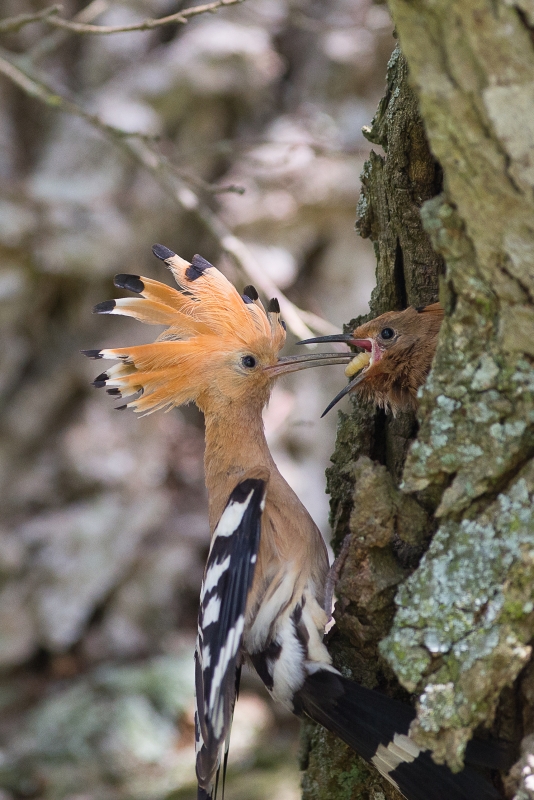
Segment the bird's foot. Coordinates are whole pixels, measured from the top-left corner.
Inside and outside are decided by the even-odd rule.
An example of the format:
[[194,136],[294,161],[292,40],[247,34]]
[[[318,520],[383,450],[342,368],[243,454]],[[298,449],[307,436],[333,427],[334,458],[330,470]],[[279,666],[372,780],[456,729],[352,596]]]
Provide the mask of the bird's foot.
[[333,607],[333,599],[336,585],[348,554],[352,534],[347,534],[344,539],[338,556],[335,559],[328,572],[325,584],[325,592],[324,609],[328,617],[329,623],[332,619]]

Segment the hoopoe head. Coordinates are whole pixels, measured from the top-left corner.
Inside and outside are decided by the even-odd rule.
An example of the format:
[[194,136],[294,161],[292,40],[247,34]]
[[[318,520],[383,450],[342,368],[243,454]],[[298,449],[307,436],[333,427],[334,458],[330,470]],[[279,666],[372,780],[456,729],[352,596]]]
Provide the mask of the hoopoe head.
[[178,290],[144,277],[123,274],[115,276],[115,286],[134,292],[137,297],[106,301],[95,306],[94,313],[127,315],[146,323],[167,326],[153,344],[83,352],[91,358],[117,360],[116,364],[97,377],[93,385],[106,388],[109,394],[129,399],[120,407],[146,413],[194,402],[204,411],[223,412],[228,403],[254,402],[262,405],[267,402],[273,381],[278,375],[306,367],[330,363],[347,363],[347,354],[317,354],[279,359],[278,354],[285,341],[285,329],[277,299],[272,299],[265,310],[253,286],[246,287],[242,296],[214,266],[196,254],[190,264],[162,245],[154,245],[153,253],[168,265],[178,285]]
[[353,391],[382,407],[391,409],[395,415],[399,409],[417,408],[417,391],[428,375],[437,345],[437,339],[443,318],[443,310],[439,302],[418,309],[410,307],[402,311],[388,312],[358,327],[351,333],[308,339],[299,344],[337,341],[364,349],[351,362],[345,370],[347,377],[352,378],[349,384],[334,398],[325,411],[323,416],[346,394]]

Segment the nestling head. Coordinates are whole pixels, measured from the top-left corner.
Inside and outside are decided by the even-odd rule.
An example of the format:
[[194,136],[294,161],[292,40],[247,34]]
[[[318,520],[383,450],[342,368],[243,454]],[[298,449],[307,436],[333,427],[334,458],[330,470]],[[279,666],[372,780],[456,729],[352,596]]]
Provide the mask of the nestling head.
[[417,405],[417,390],[424,382],[430,369],[443,316],[443,310],[439,302],[419,309],[411,307],[399,312],[388,312],[356,328],[352,333],[306,340],[300,343],[339,341],[361,348],[365,351],[355,356],[345,370],[346,376],[353,379],[333,400],[324,413],[326,413],[347,393],[355,391],[364,399],[373,402],[380,407],[391,410],[394,415],[401,409],[415,409]]
[[[178,285],[178,290],[144,277],[122,274],[115,277],[115,286],[134,292],[137,297],[106,301],[95,306],[95,313],[131,316],[145,323],[166,326],[165,330],[153,344],[83,352],[91,358],[117,360],[116,364],[97,377],[93,384],[98,388],[105,387],[109,394],[128,399],[121,407],[146,413],[194,402],[205,412],[223,412],[229,403],[266,403],[274,380],[279,375],[309,366],[332,362],[323,354],[284,358],[277,357],[286,337],[278,301],[273,298],[265,309],[254,287],[247,286],[242,296],[215,267],[197,254],[190,264],[162,245],[154,245],[153,253],[168,265]],[[348,363],[347,354],[333,354],[334,363]]]

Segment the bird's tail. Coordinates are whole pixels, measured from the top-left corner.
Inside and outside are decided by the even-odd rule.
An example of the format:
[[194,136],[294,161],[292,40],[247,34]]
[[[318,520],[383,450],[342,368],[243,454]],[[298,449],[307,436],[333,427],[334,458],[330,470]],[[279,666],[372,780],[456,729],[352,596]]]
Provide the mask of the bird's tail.
[[306,715],[335,734],[369,762],[409,800],[497,800],[502,795],[481,775],[468,767],[455,775],[446,766],[436,764],[432,759],[429,751],[422,750],[408,735],[410,724],[415,715],[414,709],[389,697],[363,687],[330,670],[320,669],[307,677],[303,686],[294,697],[295,714]]

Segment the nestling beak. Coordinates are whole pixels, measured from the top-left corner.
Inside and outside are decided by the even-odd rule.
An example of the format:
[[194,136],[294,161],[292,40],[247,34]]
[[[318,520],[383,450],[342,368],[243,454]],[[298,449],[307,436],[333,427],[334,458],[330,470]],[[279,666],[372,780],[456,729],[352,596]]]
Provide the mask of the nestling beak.
[[322,418],[346,395],[357,385],[365,378],[365,370],[363,370],[339,392],[330,403],[320,417]]
[[[346,395],[365,378],[365,374],[367,370],[380,356],[375,343],[373,339],[357,339],[350,334],[338,334],[329,336],[319,337],[298,342],[296,344],[305,344],[329,342],[344,342],[352,346],[360,347],[371,354],[371,357],[364,368],[339,392],[326,408],[321,417],[323,417]],[[348,366],[345,374],[350,374]],[[350,360],[358,361],[358,357]]]
[[313,367],[337,364],[349,364],[353,357],[351,353],[315,353],[298,356],[291,356],[279,358],[277,363],[271,366],[264,367],[264,371],[271,377],[282,375],[308,368]]
[[337,334],[313,338],[296,342],[297,345],[334,342],[343,342],[349,345],[360,347],[371,352],[372,348],[372,339],[355,339],[352,334],[348,333],[349,334]]

